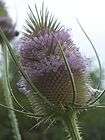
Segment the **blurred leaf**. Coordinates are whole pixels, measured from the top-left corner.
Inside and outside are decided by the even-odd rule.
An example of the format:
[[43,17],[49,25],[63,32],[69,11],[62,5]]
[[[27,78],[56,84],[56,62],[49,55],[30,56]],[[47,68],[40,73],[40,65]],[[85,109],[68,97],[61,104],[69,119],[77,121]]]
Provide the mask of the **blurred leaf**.
[[0,1],[0,16],[7,16],[8,13],[7,12],[4,2],[1,0]]

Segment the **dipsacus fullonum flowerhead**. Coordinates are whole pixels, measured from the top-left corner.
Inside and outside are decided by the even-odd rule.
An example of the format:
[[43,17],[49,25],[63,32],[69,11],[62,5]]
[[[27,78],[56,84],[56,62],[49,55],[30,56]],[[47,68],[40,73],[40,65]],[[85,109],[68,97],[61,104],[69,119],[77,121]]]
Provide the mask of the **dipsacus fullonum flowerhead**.
[[[55,120],[64,115],[66,110],[68,112],[69,109],[73,110],[73,107],[83,107],[87,105],[87,104],[95,94],[97,92],[91,86],[91,80],[89,76],[89,71],[87,70],[88,66],[88,60],[85,58],[83,58],[79,50],[73,42],[72,37],[70,31],[66,29],[59,24],[57,20],[55,20],[53,16],[49,14],[49,11],[43,7],[39,13],[35,4],[35,13],[30,8],[29,19],[25,22],[27,22],[26,31],[16,44],[17,49],[20,57],[20,63],[25,72],[28,76],[31,82],[35,87],[39,91],[34,93],[32,86],[22,77],[17,84],[20,90],[27,96],[30,101],[35,114],[40,115],[50,116],[50,121],[52,121],[52,117]],[[38,92],[42,93],[39,95]],[[45,119],[48,121],[48,118]]]

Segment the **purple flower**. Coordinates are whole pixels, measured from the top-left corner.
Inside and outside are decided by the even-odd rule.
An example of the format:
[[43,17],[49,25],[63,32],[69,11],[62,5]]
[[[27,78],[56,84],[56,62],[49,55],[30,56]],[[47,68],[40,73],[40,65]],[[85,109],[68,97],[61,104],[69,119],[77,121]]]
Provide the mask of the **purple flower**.
[[[66,30],[67,31],[63,30],[59,31],[46,32],[48,31],[43,32],[43,34],[38,34],[38,36],[34,36],[36,37],[30,35],[30,37],[23,36],[16,45],[20,54],[21,60],[21,64],[27,74],[38,89],[46,98],[54,104],[58,105],[62,104],[62,105],[66,106],[72,102],[73,96],[73,89],[68,73],[64,60],[61,53],[60,47],[58,42],[60,42],[69,64],[73,74],[77,91],[76,96],[75,103],[78,105],[84,105],[90,98],[89,88],[88,84],[90,84],[88,79],[87,65],[87,61],[81,55],[78,48],[75,46],[71,38],[70,33]],[[25,81],[24,83],[23,81],[24,85],[22,88],[21,83],[23,82],[18,82],[22,90],[26,85]],[[27,89],[26,87],[25,90]]]

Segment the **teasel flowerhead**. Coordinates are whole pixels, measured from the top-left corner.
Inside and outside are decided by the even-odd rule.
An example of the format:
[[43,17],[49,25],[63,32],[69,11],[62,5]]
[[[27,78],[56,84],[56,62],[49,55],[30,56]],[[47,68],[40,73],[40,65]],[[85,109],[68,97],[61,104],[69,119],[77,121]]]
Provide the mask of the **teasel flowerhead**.
[[[53,114],[63,114],[65,109],[69,110],[67,109],[74,107],[82,107],[87,106],[88,103],[94,99],[97,92],[99,91],[94,90],[91,86],[91,79],[89,78],[88,63],[88,59],[83,58],[79,50],[73,42],[70,30],[67,30],[59,24],[57,20],[54,20],[54,16],[50,15],[47,9],[44,9],[44,7],[42,4],[42,8],[39,14],[37,8],[35,5],[36,12],[35,16],[30,7],[29,19],[27,20],[27,24],[26,31],[16,44],[17,49],[20,57],[20,63],[24,71],[30,80],[32,84],[28,83],[27,80],[22,77],[17,84],[19,89],[27,96],[30,101],[35,114],[40,115],[48,115],[48,111],[51,116]],[[37,89],[36,94],[32,89]]]
[[[7,9],[3,0],[0,0],[0,27],[6,36],[9,41],[12,40],[16,35],[17,37],[19,33],[17,33],[19,32],[15,30],[15,26],[17,25],[13,24],[13,22],[8,13]],[[1,37],[0,39],[1,41]]]

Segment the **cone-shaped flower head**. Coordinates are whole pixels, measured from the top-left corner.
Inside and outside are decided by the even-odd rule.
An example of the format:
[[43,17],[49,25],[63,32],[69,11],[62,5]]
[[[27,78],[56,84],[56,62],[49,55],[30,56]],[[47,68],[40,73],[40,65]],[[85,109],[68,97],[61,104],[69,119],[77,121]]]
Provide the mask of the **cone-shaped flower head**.
[[[69,31],[59,27],[59,26],[55,24],[50,24],[49,26],[50,20],[50,18],[48,21],[48,15],[43,16],[43,21],[42,19],[42,15],[37,21],[31,10],[31,14],[29,22],[27,20],[28,25],[27,32],[28,33],[24,34],[17,44],[17,47],[19,51],[20,55],[20,60],[21,64],[24,69],[24,70],[28,75],[32,82],[40,92],[43,96],[47,98],[49,102],[50,102],[58,108],[62,106],[67,107],[71,104],[73,103],[80,106],[85,105],[90,100],[92,92],[93,92],[89,85],[90,83],[89,77],[87,69],[87,60],[82,57],[80,52],[78,48],[73,44],[72,38]],[[31,87],[22,79],[18,84],[23,91],[27,94],[28,92],[28,96],[32,94],[31,93],[27,91],[31,91]],[[63,56],[62,54],[61,47],[64,53],[70,69],[71,69],[71,73],[72,79],[70,77],[70,72],[68,69]],[[57,23],[57,21],[55,22],[52,20],[53,23]],[[46,22],[46,18],[47,16],[47,20]]]
[[19,42],[18,46],[20,51],[21,61],[21,63],[24,68],[24,69],[29,76],[32,81],[42,94],[48,98],[48,100],[49,100],[55,104],[63,104],[64,106],[68,104],[72,103],[73,95],[73,89],[69,75],[63,58],[61,52],[58,42],[59,41],[62,46],[73,75],[75,84],[77,90],[75,103],[80,105],[85,103],[88,101],[89,97],[89,91],[88,87],[89,81],[88,82],[87,64],[86,60],[82,57],[78,49],[79,48],[76,48],[71,39],[71,37],[68,31],[62,30],[60,31],[50,32],[50,33],[46,31],[42,34],[41,34],[36,37],[30,36],[30,38],[24,36]]

